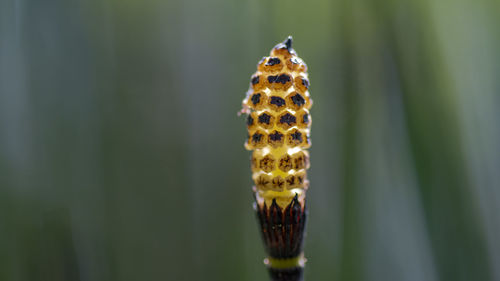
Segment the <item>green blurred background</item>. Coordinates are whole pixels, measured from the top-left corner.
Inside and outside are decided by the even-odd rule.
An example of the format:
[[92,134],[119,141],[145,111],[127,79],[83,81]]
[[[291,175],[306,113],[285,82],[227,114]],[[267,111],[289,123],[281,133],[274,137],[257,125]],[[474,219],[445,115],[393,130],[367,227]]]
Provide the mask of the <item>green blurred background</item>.
[[306,280],[483,281],[500,280],[500,111],[500,5],[499,1],[431,0],[412,1],[324,0],[296,1],[288,0],[194,1],[0,0],[0,280],[132,281],[137,280],[268,280],[262,261],[265,256],[253,214],[249,154],[243,147],[246,132],[243,118],[236,115],[258,60],[291,33],[296,51],[308,64],[314,102],[310,178]]

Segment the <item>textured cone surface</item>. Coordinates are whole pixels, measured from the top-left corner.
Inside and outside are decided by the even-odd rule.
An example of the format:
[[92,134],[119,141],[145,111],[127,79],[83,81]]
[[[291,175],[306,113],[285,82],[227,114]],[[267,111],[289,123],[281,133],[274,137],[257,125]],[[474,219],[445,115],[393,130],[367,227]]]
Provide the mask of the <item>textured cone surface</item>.
[[265,261],[272,281],[303,281],[303,269],[305,261],[303,250],[307,213],[305,202],[306,192],[308,188],[307,171],[309,167],[309,154],[307,150],[311,144],[309,135],[312,120],[309,111],[312,105],[312,100],[309,93],[309,83],[306,64],[298,57],[292,46],[292,40],[290,36],[282,43],[275,46],[268,57],[264,57],[258,64],[257,71],[251,78],[250,87],[244,100],[242,112],[247,114],[248,138],[244,146],[249,150],[253,150],[251,160],[252,176],[256,201],[255,206],[263,241],[268,257]]
[[250,87],[244,100],[242,112],[247,113],[247,120],[248,138],[245,144],[246,148],[253,151],[251,160],[252,168],[252,177],[261,198],[267,201],[267,206],[271,205],[271,200],[277,197],[277,204],[283,209],[295,195],[304,193],[308,186],[307,171],[309,164],[309,155],[306,149],[310,146],[310,128],[312,119],[309,112],[312,102],[309,92],[309,83],[306,64],[299,58],[291,46],[292,42],[291,37],[274,47],[268,57],[264,57],[257,66],[257,71],[251,78]]

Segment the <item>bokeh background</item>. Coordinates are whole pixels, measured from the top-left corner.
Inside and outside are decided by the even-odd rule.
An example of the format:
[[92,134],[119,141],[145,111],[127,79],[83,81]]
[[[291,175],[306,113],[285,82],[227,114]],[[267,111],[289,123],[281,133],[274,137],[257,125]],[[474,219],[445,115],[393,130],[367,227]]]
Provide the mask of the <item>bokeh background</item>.
[[242,146],[246,135],[244,118],[236,116],[258,60],[289,34],[294,35],[294,47],[308,65],[314,101],[310,177],[306,280],[372,281],[479,281],[500,280],[500,111],[500,2],[487,0],[402,0],[319,0],[301,1],[287,0],[195,1],[1,0],[0,5],[0,280],[14,281],[61,280],[81,281],[174,280],[268,280],[263,263],[264,253],[252,207],[249,154]]

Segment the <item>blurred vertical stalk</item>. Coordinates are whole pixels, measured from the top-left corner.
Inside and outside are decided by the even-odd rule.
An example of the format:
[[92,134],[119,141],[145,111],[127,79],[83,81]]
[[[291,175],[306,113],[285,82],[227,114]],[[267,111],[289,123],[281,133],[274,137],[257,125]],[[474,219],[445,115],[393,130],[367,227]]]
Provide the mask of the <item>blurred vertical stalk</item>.
[[[432,21],[424,20],[430,18],[431,7],[417,2],[404,7],[404,16],[396,10],[392,10],[393,37],[397,52],[397,63],[400,70],[407,124],[411,140],[411,147],[415,161],[423,207],[440,280],[491,280],[491,271],[488,266],[485,241],[478,223],[478,212],[471,199],[471,183],[467,171],[460,134],[460,128],[456,101],[449,73],[436,37],[435,26]],[[404,26],[397,23],[403,16],[408,24]],[[410,46],[408,38],[413,38],[412,42],[418,44]]]
[[[375,280],[379,279],[371,267],[374,263],[370,258],[370,247],[377,249],[370,240],[377,232],[368,221],[372,215],[364,212],[375,207],[366,204],[379,204],[371,195],[379,195],[389,184],[392,194],[409,187],[406,196],[411,195],[411,188],[415,185],[417,198],[407,198],[421,203],[412,212],[423,211],[425,229],[430,240],[431,255],[435,258],[437,275],[440,280],[491,280],[484,237],[481,231],[477,206],[470,200],[472,187],[468,175],[461,140],[457,104],[446,66],[434,33],[435,28],[429,20],[429,7],[419,2],[397,3],[385,1],[376,5],[367,1],[343,1],[343,43],[344,100],[346,115],[344,134],[344,209],[344,221],[341,280],[364,280],[369,276]],[[415,169],[416,180],[406,175],[398,185],[397,179],[402,175],[383,175],[391,172],[386,153],[393,149],[377,138],[387,134],[387,139],[394,147],[401,137],[403,146],[408,145],[411,159],[410,169]],[[393,125],[394,113],[386,111],[400,107],[403,120],[403,131],[397,127],[384,130],[385,123]],[[424,265],[425,247],[421,247],[421,259],[423,269],[431,270],[432,265]],[[403,251],[394,240],[390,251]],[[399,154],[395,159],[403,164],[407,160]],[[375,220],[383,228],[386,219]],[[378,252],[379,258],[383,258],[386,253]],[[398,216],[404,217],[400,206]],[[407,274],[413,268],[408,268],[402,273]],[[391,234],[385,229],[384,235]],[[363,169],[364,165],[372,168]],[[406,145],[404,139],[410,140]]]

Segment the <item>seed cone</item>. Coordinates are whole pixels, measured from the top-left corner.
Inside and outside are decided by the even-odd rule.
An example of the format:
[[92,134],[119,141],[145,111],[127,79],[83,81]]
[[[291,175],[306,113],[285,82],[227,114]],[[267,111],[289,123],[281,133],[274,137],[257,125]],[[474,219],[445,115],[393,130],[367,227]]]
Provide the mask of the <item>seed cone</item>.
[[254,181],[255,206],[264,245],[269,258],[265,259],[272,281],[296,281],[303,280],[303,270],[305,261],[303,250],[307,212],[305,200],[308,187],[307,170],[309,166],[309,154],[307,150],[311,144],[309,135],[312,120],[309,113],[312,103],[309,92],[309,83],[306,64],[298,57],[292,46],[292,38],[288,37],[285,41],[275,46],[268,57],[264,57],[258,64],[256,73],[251,78],[250,87],[244,100],[242,112],[247,114],[248,138],[244,146],[249,150],[253,150],[251,161],[252,177]]

